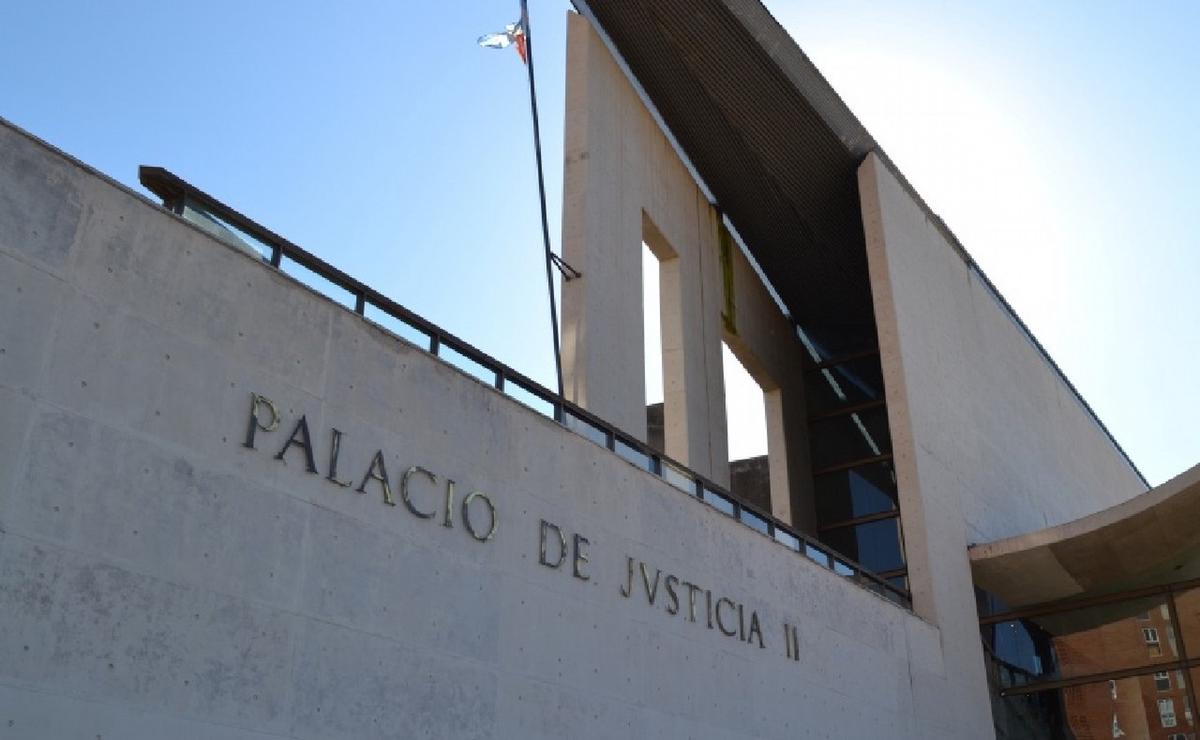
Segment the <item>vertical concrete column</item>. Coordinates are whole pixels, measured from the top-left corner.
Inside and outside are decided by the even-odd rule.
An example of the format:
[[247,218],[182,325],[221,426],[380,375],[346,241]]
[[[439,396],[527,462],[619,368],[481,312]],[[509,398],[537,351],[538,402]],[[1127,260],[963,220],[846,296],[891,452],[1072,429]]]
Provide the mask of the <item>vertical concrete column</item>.
[[929,431],[946,422],[947,403],[910,405],[914,387],[921,384],[920,376],[909,377],[910,367],[919,367],[924,356],[938,349],[921,342],[921,336],[898,309],[904,297],[912,299],[925,273],[936,274],[936,265],[912,258],[915,246],[930,238],[927,218],[878,155],[871,153],[859,168],[858,176],[868,260],[905,541],[905,548],[914,612],[940,628],[944,655],[944,675],[949,693],[941,703],[954,709],[946,721],[962,728],[963,737],[991,737],[990,697],[987,690],[967,545],[961,476],[951,467],[962,461],[939,459],[917,445],[917,429],[922,430],[922,440],[931,438]]
[[641,229],[640,208],[631,202],[635,194],[622,191],[625,147],[639,147],[636,137],[623,138],[621,88],[628,85],[587,21],[574,14],[568,16],[568,26],[564,164],[563,252],[566,260],[584,274],[582,278],[562,283],[562,347],[566,397],[625,430],[644,438],[646,429],[640,271]]
[[664,397],[664,452],[726,487],[729,483],[724,416],[724,390],[721,372],[719,339],[713,340],[714,332],[719,331],[713,293],[707,287],[713,283],[712,260],[705,257],[712,240],[705,231],[713,225],[713,209],[688,182],[686,188],[676,188],[675,192],[684,194],[683,204],[693,208],[694,219],[681,219],[682,223],[692,227],[679,233],[684,246],[681,256],[658,228],[648,213],[644,213],[643,232],[647,244],[657,256],[676,255],[661,262],[660,307],[662,322]]
[[803,350],[787,317],[783,314],[749,262],[731,238],[725,259],[730,278],[720,283],[721,304],[718,311],[723,339],[763,390],[766,420],[772,515],[810,534],[815,534],[816,521],[812,487],[806,402],[804,393]]
[[697,315],[698,351],[695,361],[698,374],[695,380],[696,392],[693,396],[695,413],[704,415],[705,427],[695,434],[698,455],[706,453],[713,480],[725,486],[730,484],[725,393],[721,347],[722,329],[721,309],[722,301],[722,278],[719,253],[719,215],[698,190],[695,193],[700,295],[703,303],[702,312]]
[[606,48],[584,17],[569,15],[568,28],[563,237],[564,257],[585,276],[562,284],[564,377],[567,397],[643,440],[646,432],[641,247],[644,241],[660,260],[660,299],[664,392],[664,452],[722,485],[728,485],[719,317],[720,277],[716,260],[716,214]]

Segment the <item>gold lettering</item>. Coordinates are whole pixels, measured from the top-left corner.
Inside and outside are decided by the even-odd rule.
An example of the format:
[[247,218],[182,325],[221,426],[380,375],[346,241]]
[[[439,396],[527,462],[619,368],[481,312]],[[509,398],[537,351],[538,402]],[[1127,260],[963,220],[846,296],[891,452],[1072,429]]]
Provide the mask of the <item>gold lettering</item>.
[[[497,528],[498,522],[496,509],[488,497],[480,491],[472,491],[462,502],[462,517],[464,525],[470,535],[479,542],[486,542],[492,538]],[[489,512],[490,518],[490,525],[486,534],[480,536],[470,517],[470,504],[477,499],[484,503]]]
[[381,450],[377,450],[368,469],[364,475],[360,484],[355,490],[360,493],[366,493],[365,487],[370,480],[378,481],[382,487],[385,504],[394,506],[395,502],[392,496],[383,454]]
[[691,622],[696,622],[695,613],[695,595],[697,591],[701,590],[700,587],[688,582],[682,582],[682,584],[688,588],[689,618]]
[[337,479],[337,470],[340,453],[340,444],[343,433],[336,428],[332,428],[329,462],[329,471],[326,477],[327,480],[343,487],[349,487],[351,482]]
[[419,466],[412,466],[405,471],[401,480],[400,491],[401,499],[408,510],[413,514],[421,518],[428,519],[434,516],[433,512],[426,513],[418,510],[411,500],[409,488],[409,483],[412,476],[418,474],[422,475],[432,484],[436,484],[437,480],[437,476],[431,472]]
[[756,611],[751,611],[751,622],[747,642],[752,642],[757,634],[758,637],[759,647],[765,649],[761,627]]
[[784,623],[785,639],[785,646],[787,657],[797,661],[799,660],[799,652],[797,627]]
[[584,546],[590,544],[588,540],[579,534],[573,534],[573,548],[574,552],[573,565],[573,574],[576,578],[586,581],[590,579],[588,575],[583,573],[582,568],[583,564],[590,561],[583,551]]
[[724,620],[722,617],[721,605],[728,604],[731,609],[734,607],[734,603],[729,599],[725,597],[717,599],[715,611],[717,625],[722,634],[729,636],[736,636],[736,630],[726,628]]
[[291,446],[295,445],[304,450],[306,470],[310,473],[317,474],[312,448],[309,430],[305,416],[302,415],[296,425],[292,434],[281,450],[275,455],[275,459],[285,462],[284,456]]
[[678,613],[679,609],[679,597],[675,590],[674,586],[679,583],[678,577],[671,575],[667,575],[665,582],[666,591],[671,603],[667,605],[666,609],[669,614],[674,615]]
[[624,585],[619,587],[619,591],[623,597],[627,598],[631,595],[632,589],[633,574],[634,570],[632,557],[627,556],[627,583]]
[[452,515],[454,499],[455,485],[455,481],[448,478],[445,495],[443,521],[443,526],[447,528],[453,528]]
[[[560,567],[566,555],[567,545],[565,537],[558,526],[544,520],[540,520],[539,535],[539,563],[553,569]],[[550,563],[547,553],[547,535],[550,530],[553,530],[557,536],[560,551],[554,563]]]
[[641,561],[640,566],[644,586],[648,599],[649,604],[653,605],[655,601],[661,571],[657,569],[654,577],[653,588],[651,588],[648,570],[645,563]]
[[[251,393],[251,399],[250,412],[244,446],[250,449],[255,449],[254,443],[257,431],[273,432],[279,427],[279,416],[278,409],[272,401],[256,393]],[[271,421],[264,425],[259,416],[259,410],[263,405],[271,412]]]

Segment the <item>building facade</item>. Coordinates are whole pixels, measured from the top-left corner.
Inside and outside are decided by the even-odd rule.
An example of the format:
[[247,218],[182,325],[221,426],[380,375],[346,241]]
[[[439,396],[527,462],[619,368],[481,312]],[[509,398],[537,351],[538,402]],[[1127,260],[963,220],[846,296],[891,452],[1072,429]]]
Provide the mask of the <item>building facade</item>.
[[[150,201],[8,123],[0,125],[0,647],[0,737],[27,738],[575,738],[847,738],[1192,737],[1194,717],[1184,621],[1197,609],[1177,579],[1144,576],[1192,546],[1189,528],[1121,580],[1057,580],[1028,565],[1044,543],[1074,538],[1081,519],[1105,511],[1139,532],[1119,507],[1181,501],[1199,486],[1151,492],[1118,445],[945,226],[921,200],[768,12],[754,0],[704,0],[693,5],[580,2],[569,17],[562,252],[583,276],[562,283],[565,392],[561,398],[452,335],[163,169],[142,168]],[[729,460],[720,346],[728,346],[763,389],[769,445],[765,462]],[[642,245],[658,259],[665,402],[649,414],[643,375]],[[1063,618],[1063,604],[1138,587],[1161,590],[1105,599],[1086,619]],[[310,289],[312,272],[331,287]]]

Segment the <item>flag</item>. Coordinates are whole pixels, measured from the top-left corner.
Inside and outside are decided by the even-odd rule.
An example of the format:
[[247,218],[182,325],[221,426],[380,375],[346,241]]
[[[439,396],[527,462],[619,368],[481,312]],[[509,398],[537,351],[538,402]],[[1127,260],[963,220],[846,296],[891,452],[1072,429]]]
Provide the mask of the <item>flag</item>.
[[510,45],[514,46],[523,63],[528,63],[527,55],[526,34],[522,20],[506,25],[505,30],[501,32],[487,34],[479,38],[478,42],[481,47],[501,49],[506,48]]

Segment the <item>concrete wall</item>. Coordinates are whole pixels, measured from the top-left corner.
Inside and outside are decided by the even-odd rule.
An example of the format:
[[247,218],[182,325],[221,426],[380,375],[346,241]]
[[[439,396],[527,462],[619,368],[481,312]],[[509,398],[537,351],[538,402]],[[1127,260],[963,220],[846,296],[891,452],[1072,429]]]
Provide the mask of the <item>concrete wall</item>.
[[712,308],[721,289],[716,243],[717,217],[587,21],[575,14],[569,14],[565,125],[563,247],[565,259],[583,273],[584,278],[563,283],[562,342],[566,393],[572,400],[635,435],[645,434],[645,412],[641,248],[644,241],[659,259],[666,453],[723,485],[728,485],[724,398],[721,375],[719,314]]
[[963,679],[953,687],[953,706],[985,707],[987,699],[967,545],[1038,529],[1105,508],[1145,489],[1133,469],[1004,305],[877,155],[869,155],[859,170],[859,184],[904,527],[910,580],[916,612],[940,626],[949,671]]
[[[979,737],[943,722],[947,690],[962,679],[948,671],[937,629],[796,554],[303,287],[288,277],[0,124],[0,505],[0,738],[23,738],[498,738]],[[765,648],[668,612],[661,590],[653,607],[640,582],[624,597],[628,556],[703,586],[758,613]],[[399,499],[401,471],[415,464],[457,482],[456,503],[472,490],[484,491],[497,508],[498,530],[487,543],[471,538],[457,509],[450,526],[411,514]],[[587,537],[585,581],[538,563],[540,519]],[[383,451],[397,505],[388,506],[376,481],[362,493],[326,480],[332,427],[344,432],[336,478],[360,480],[375,450]],[[278,430],[257,432],[254,450],[244,447],[251,392],[272,398],[282,419]],[[274,459],[303,413],[310,429],[318,474],[309,473],[299,446]],[[411,499],[418,510],[437,509],[443,492],[419,478]],[[796,625],[797,660],[786,652],[783,624]]]
[[564,255],[585,277],[563,283],[563,353],[568,397],[633,434],[644,433],[645,411],[641,245],[644,241],[660,260],[660,313],[662,318],[665,437],[664,452],[725,486],[729,481],[725,406],[720,343],[724,339],[765,391],[771,466],[772,514],[809,531],[814,527],[800,346],[791,327],[735,244],[722,262],[717,215],[595,31],[583,17],[571,14],[568,19],[563,240]]

